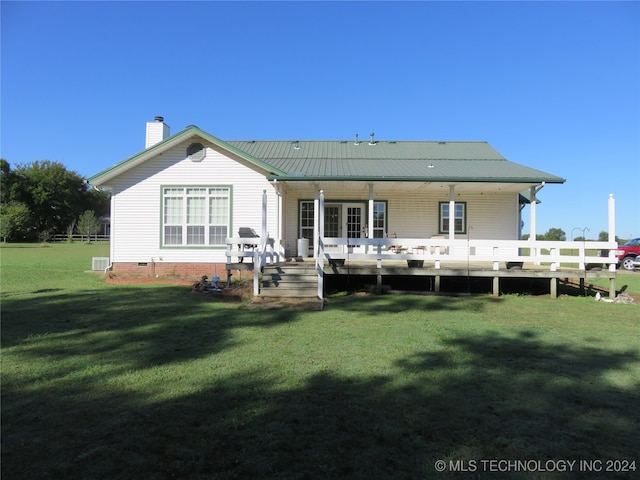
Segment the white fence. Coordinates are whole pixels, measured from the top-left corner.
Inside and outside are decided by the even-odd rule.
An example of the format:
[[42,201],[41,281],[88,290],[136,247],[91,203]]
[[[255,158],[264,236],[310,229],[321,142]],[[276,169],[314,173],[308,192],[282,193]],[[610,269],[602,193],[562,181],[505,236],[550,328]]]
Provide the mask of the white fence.
[[58,234],[51,236],[49,240],[53,242],[70,241],[110,241],[110,235],[97,234],[86,236],[88,235],[83,235],[75,234],[71,235],[63,234]]

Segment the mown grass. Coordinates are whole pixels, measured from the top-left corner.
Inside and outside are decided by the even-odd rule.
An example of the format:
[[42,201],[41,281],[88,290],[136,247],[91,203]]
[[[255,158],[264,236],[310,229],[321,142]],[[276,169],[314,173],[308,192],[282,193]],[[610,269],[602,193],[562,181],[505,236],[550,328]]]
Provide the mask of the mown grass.
[[[191,293],[189,288],[158,285],[106,285],[99,275],[84,273],[103,245],[68,244],[45,247],[2,248],[2,478],[148,478],[152,479],[341,478],[493,478],[490,473],[436,473],[435,460],[528,459],[612,459],[640,461],[640,306],[597,303],[589,298],[516,296],[455,298],[407,296],[333,296],[323,312],[304,312],[293,308],[251,309]],[[581,478],[577,473],[509,473],[502,478]],[[617,477],[610,472],[601,472],[601,478]]]

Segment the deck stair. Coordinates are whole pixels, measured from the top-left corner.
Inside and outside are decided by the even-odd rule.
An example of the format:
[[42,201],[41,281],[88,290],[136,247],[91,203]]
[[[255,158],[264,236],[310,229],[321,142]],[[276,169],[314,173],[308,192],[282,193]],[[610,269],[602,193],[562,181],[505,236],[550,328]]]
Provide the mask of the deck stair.
[[318,291],[318,278],[313,261],[294,261],[265,265],[262,275],[261,286],[259,295],[263,297],[298,297],[303,298],[317,297]]

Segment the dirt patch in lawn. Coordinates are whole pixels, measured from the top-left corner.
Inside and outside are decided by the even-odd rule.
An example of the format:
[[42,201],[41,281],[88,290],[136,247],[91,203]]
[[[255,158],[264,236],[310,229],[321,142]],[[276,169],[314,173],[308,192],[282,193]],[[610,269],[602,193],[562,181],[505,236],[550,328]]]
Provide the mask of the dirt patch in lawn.
[[198,282],[194,280],[185,278],[164,278],[142,277],[132,277],[120,276],[110,273],[105,276],[106,283],[115,284],[163,284],[186,285],[192,285]]

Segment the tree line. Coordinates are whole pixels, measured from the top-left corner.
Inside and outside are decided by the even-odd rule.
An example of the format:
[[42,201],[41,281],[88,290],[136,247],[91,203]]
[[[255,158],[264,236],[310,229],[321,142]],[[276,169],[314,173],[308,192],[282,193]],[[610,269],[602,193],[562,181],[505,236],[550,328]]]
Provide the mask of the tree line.
[[[560,228],[551,228],[543,234],[536,234],[536,240],[559,241],[566,241],[567,239],[566,233]],[[606,242],[609,238],[609,234],[605,231],[600,231],[598,237],[595,241],[601,241]],[[586,241],[591,240],[581,236],[576,236],[572,241]],[[528,240],[531,236],[528,234],[524,234],[522,237],[523,240]],[[616,236],[615,242],[621,243],[618,236]]]
[[92,188],[78,173],[69,170],[61,163],[49,160],[37,161],[26,164],[17,164],[14,169],[6,159],[0,159],[0,236],[5,241],[46,241],[53,236],[62,234],[70,237],[74,233],[90,236],[98,233],[102,225],[99,217],[108,218],[110,207],[110,192]]

